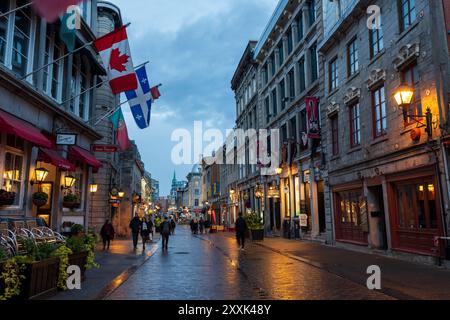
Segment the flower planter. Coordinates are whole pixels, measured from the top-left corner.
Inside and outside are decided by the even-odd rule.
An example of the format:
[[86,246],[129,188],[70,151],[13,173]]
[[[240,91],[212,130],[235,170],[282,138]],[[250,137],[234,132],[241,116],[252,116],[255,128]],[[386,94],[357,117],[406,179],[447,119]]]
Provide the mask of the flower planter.
[[263,241],[264,239],[264,230],[250,230],[251,236],[252,241]]
[[86,265],[87,263],[88,253],[87,251],[85,252],[76,253],[69,255],[69,266],[72,265],[76,265],[80,267],[81,273],[81,280],[84,281],[85,279]]
[[26,265],[26,268],[23,274],[26,278],[22,280],[20,292],[21,292],[18,298],[23,300],[39,298],[44,295],[51,294],[57,292],[57,288],[59,272],[59,266],[60,262],[59,258],[53,258],[42,261]]
[[68,209],[72,209],[71,210],[80,208],[81,204],[77,202],[63,202],[63,207]]
[[15,199],[0,199],[0,206],[10,206],[14,204]]
[[37,207],[39,208],[45,206],[47,204],[47,200],[41,200],[33,199],[33,204]]

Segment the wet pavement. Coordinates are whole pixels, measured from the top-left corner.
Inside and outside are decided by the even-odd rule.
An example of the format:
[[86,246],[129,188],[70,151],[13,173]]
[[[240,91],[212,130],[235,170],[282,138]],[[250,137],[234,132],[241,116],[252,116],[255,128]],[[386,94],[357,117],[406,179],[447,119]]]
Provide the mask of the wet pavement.
[[284,255],[250,242],[245,252],[239,251],[234,238],[215,235],[193,236],[188,228],[179,226],[176,235],[170,238],[168,252],[162,252],[160,245],[156,253],[119,287],[106,297],[106,299],[141,300],[262,300],[270,299],[301,300],[393,299],[389,296],[375,291],[371,291],[361,285],[306,263],[292,259]]

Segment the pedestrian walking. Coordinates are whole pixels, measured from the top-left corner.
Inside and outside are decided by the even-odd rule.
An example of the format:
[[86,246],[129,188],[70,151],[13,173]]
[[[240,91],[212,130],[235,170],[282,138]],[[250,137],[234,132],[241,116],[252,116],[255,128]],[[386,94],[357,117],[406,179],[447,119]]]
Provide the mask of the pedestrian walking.
[[151,218],[150,217],[147,221],[147,222],[149,229],[149,239],[151,243],[153,241],[154,231],[154,224]]
[[113,239],[114,241],[115,232],[114,228],[110,222],[109,220],[106,220],[104,225],[102,227],[100,233],[101,236],[103,241],[103,250],[109,250],[110,248],[110,243]]
[[132,220],[131,221],[129,226],[132,232],[132,237],[134,249],[135,251],[137,250],[138,240],[142,222],[141,221],[137,214],[136,214]]
[[204,230],[205,222],[202,217],[199,222],[199,230],[200,234],[204,234]]
[[242,212],[239,212],[239,216],[235,223],[236,233],[236,237],[238,245],[240,249],[241,250],[245,250],[245,233],[247,229],[247,224],[243,216]]
[[194,222],[194,234],[197,235],[199,231],[199,225],[198,220],[195,219]]
[[151,231],[150,226],[147,219],[145,217],[142,222],[141,229],[141,234],[143,245],[143,250],[145,250],[147,241],[151,240],[150,239],[150,233]]
[[170,234],[170,222],[167,216],[164,219],[164,220],[161,225],[161,226],[162,246],[163,250],[168,250],[168,245]]
[[173,217],[172,219],[171,217],[170,222],[170,230],[171,228],[170,232],[172,236],[173,235],[175,234],[176,224],[176,223]]
[[194,234],[194,225],[195,223],[193,218],[190,223],[191,231],[192,234]]
[[205,234],[209,234],[210,233],[211,223],[209,220],[205,220],[204,224],[205,230]]

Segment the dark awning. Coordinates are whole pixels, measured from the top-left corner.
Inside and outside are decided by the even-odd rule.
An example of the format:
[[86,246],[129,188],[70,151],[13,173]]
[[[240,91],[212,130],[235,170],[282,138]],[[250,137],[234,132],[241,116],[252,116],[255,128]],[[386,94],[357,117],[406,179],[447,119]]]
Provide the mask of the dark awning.
[[70,149],[70,154],[73,159],[78,160],[87,164],[92,167],[93,167],[94,171],[95,171],[102,167],[104,165],[97,159],[96,159],[94,155],[88,151],[79,147],[75,146],[71,146]]
[[66,171],[75,171],[76,168],[74,164],[63,158],[55,151],[49,149],[41,148],[39,151],[38,157],[38,161],[42,161],[43,162],[52,164],[58,168],[59,169]]
[[32,143],[45,148],[53,148],[54,146],[51,140],[46,137],[40,130],[31,124],[12,115],[4,111],[0,110],[0,131],[18,136]]

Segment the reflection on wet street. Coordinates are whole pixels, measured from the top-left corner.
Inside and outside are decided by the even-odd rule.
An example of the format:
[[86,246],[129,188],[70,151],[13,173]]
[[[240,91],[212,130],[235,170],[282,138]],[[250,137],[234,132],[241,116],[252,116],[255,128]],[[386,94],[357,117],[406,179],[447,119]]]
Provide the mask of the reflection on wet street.
[[233,238],[216,235],[200,236],[193,236],[187,228],[178,226],[176,235],[170,238],[168,254],[160,249],[120,287],[110,295],[106,299],[167,300],[238,300],[269,299],[301,300],[306,299],[389,299],[389,297],[377,292],[370,291],[365,287],[299,261],[292,260],[285,256],[256,245],[249,243],[245,252],[239,251]]

